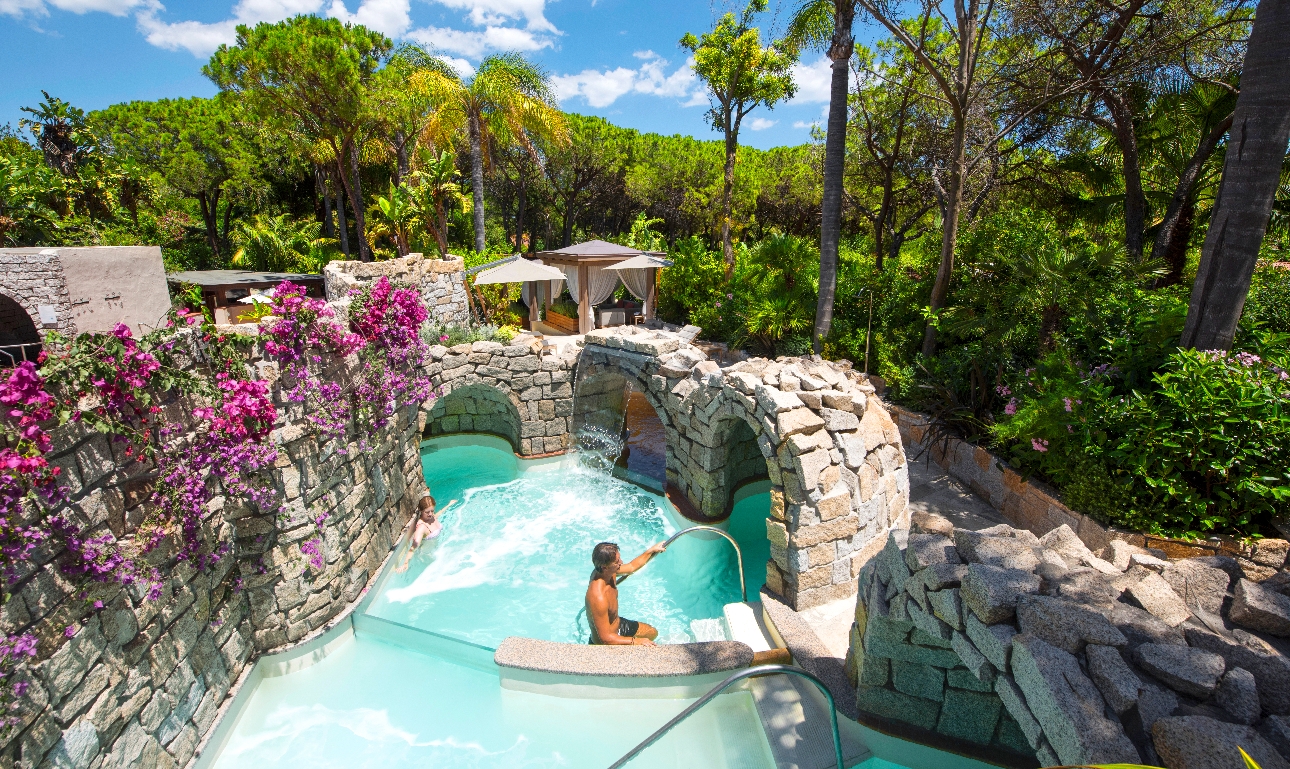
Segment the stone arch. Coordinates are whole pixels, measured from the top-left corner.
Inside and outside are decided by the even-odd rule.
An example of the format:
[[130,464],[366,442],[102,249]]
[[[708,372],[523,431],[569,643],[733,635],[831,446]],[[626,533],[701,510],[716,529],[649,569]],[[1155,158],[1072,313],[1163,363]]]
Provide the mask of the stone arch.
[[7,366],[25,359],[34,360],[39,351],[42,340],[36,322],[21,303],[8,295],[0,293],[0,347],[10,348],[0,352],[0,366]]
[[519,452],[522,421],[516,396],[488,384],[472,383],[459,386],[436,398],[429,406],[423,437],[428,438],[457,433],[484,433],[498,436],[508,441],[514,451]]

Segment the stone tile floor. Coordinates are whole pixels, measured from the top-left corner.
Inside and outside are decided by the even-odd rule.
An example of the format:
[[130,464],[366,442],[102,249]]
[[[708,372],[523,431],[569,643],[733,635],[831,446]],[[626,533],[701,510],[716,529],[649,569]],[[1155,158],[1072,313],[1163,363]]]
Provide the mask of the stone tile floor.
[[[907,456],[910,484],[910,510],[939,514],[949,519],[956,527],[977,530],[1007,522],[993,507],[978,497],[934,462],[927,461],[925,457],[914,460]],[[854,620],[855,596],[797,612],[830,651],[840,659],[844,658],[849,644],[850,627]]]

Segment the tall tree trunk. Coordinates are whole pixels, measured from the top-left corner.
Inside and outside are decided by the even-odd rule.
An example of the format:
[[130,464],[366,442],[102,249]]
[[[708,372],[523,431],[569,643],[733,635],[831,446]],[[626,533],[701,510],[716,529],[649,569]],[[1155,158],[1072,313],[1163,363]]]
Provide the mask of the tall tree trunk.
[[335,229],[333,224],[331,198],[326,178],[320,166],[315,165],[315,184],[322,200],[323,213],[322,230],[324,237],[330,239],[335,237]]
[[562,248],[567,247],[571,245],[572,233],[574,221],[574,213],[572,200],[566,201],[562,230]]
[[340,189],[334,190],[336,208],[338,220],[339,237],[342,251],[347,258],[351,256],[350,246],[348,236],[348,223],[344,206],[344,195],[342,195]]
[[221,254],[218,232],[218,202],[222,192],[221,188],[217,188],[209,194],[205,191],[199,192],[197,196],[206,234],[207,243],[213,254],[215,263],[219,263]]
[[1152,249],[1152,258],[1165,261],[1170,267],[1170,273],[1157,282],[1156,287],[1163,287],[1181,282],[1185,263],[1186,247],[1194,226],[1195,202],[1193,192],[1203,166],[1231,126],[1233,116],[1229,115],[1219,123],[1203,138],[1180,176]]
[[1122,172],[1125,188],[1125,246],[1131,258],[1140,260],[1144,250],[1144,234],[1146,214],[1146,201],[1142,186],[1140,163],[1132,111],[1123,98],[1117,94],[1106,92],[1102,97],[1111,115],[1116,139],[1122,154]]
[[523,241],[526,207],[526,185],[523,175],[521,174],[518,194],[517,211],[515,221],[516,245],[516,251],[521,253],[524,249]]
[[1271,210],[1290,139],[1290,0],[1260,0],[1257,10],[1241,76],[1241,90],[1234,112],[1223,175],[1193,289],[1181,344],[1196,349],[1231,349]]
[[475,250],[480,253],[486,250],[486,241],[484,199],[484,169],[481,126],[477,115],[471,114],[468,123],[472,167],[471,171],[473,202],[474,206],[473,215],[474,222]]
[[373,254],[365,234],[365,209],[361,184],[361,179],[357,143],[350,145],[349,159],[352,178],[350,185],[349,194],[355,225],[355,234],[359,251],[360,260],[366,262],[373,261]]
[[734,258],[730,232],[731,226],[733,178],[737,154],[737,127],[732,130],[727,127],[725,143],[725,152],[724,183],[722,199],[722,209],[721,236],[726,280],[732,277],[734,265]]
[[[942,246],[940,261],[929,303],[931,311],[935,313],[944,307],[953,270],[959,221],[962,204],[962,190],[966,167],[965,125],[966,115],[960,112],[954,116],[951,175],[945,197]],[[922,353],[926,357],[932,357],[936,350],[936,328],[930,320],[925,330]]]
[[403,179],[407,177],[410,171],[409,150],[408,146],[409,142],[408,138],[403,131],[396,131],[394,135],[394,141],[396,153],[396,165],[392,180],[395,187],[399,186]]
[[232,253],[232,249],[229,234],[231,222],[231,211],[233,207],[233,203],[231,199],[226,199],[221,231],[221,243],[226,253]]
[[816,354],[822,354],[824,339],[830,331],[836,291],[839,241],[840,237],[846,130],[848,114],[847,104],[849,69],[849,60],[853,51],[851,25],[854,11],[852,3],[839,0],[835,3],[835,31],[829,53],[832,63],[829,111],[824,157],[819,282],[817,309],[813,333],[812,346]]

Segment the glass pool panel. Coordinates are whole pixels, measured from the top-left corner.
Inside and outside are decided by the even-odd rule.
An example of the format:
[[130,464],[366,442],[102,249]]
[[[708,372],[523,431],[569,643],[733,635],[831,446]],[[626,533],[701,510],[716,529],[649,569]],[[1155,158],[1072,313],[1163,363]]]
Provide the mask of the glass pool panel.
[[[455,769],[545,767],[603,769],[690,703],[688,699],[571,699],[503,689],[497,674],[476,670],[359,637],[312,667],[260,683],[215,765],[216,769],[258,769],[262,767],[451,767]],[[747,738],[760,732],[749,693],[736,692],[720,697],[650,750],[652,767],[770,767],[765,741]],[[731,736],[723,740],[716,735],[728,729]]]

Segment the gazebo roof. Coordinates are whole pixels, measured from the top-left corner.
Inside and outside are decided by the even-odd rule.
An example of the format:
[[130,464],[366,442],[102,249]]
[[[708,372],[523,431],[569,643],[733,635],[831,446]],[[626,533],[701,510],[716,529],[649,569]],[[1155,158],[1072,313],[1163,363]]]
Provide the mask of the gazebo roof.
[[591,240],[555,250],[538,252],[538,256],[548,263],[577,264],[588,263],[617,263],[637,256],[653,254],[661,256],[661,252],[649,252],[600,240]]

